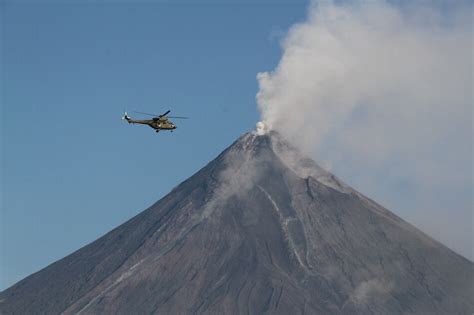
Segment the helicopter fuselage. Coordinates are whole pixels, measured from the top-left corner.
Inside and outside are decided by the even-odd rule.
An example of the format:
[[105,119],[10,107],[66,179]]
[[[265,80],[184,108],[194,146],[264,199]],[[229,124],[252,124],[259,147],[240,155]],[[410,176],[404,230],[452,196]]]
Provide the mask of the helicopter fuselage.
[[171,130],[171,131],[177,128],[176,125],[169,120],[167,119],[161,119],[141,120],[127,119],[128,122],[132,124],[142,124],[147,125],[156,130],[156,131],[163,130]]

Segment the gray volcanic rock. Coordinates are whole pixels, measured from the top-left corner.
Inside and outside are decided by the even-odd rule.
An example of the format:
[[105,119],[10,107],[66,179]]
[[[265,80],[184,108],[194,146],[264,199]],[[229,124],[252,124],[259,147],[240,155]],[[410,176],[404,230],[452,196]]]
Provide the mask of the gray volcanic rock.
[[300,314],[472,314],[474,310],[473,292],[474,264],[432,239],[379,205],[349,187],[292,148],[275,133],[259,136],[250,133],[243,136],[214,160],[151,207],[92,243],[19,282],[0,294],[0,314],[190,314],[199,313],[222,314]]

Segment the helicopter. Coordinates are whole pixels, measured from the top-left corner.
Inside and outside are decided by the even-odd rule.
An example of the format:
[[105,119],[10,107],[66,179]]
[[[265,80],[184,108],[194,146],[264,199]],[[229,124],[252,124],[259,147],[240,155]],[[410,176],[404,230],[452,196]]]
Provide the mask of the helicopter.
[[137,120],[133,119],[125,112],[122,119],[127,121],[130,124],[140,124],[147,125],[154,129],[157,133],[161,130],[170,130],[172,133],[177,127],[173,122],[169,120],[169,118],[180,119],[186,119],[189,117],[175,116],[166,116],[172,111],[168,110],[163,114],[159,115],[155,115],[141,112],[135,112],[135,113],[153,116],[153,119],[141,120]]

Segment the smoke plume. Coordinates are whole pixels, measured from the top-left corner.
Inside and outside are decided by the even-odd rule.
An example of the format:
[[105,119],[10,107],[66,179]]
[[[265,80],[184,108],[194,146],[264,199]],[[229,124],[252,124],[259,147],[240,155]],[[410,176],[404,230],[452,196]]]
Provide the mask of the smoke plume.
[[[330,164],[335,172],[363,191],[370,193],[387,205],[401,209],[434,209],[434,221],[438,215],[439,222],[425,223],[426,228],[438,229],[438,223],[447,219],[445,206],[451,205],[451,213],[457,209],[465,212],[455,214],[467,232],[455,240],[444,239],[445,242],[470,256],[472,231],[472,207],[471,190],[464,187],[472,187],[472,22],[471,18],[472,4],[464,3],[399,4],[395,6],[386,1],[352,1],[344,4],[325,1],[311,3],[306,21],[291,28],[282,42],[283,55],[275,70],[258,74],[259,89],[257,103],[266,128],[277,131],[319,161]],[[393,190],[410,190],[411,203],[397,203]],[[407,217],[416,221],[418,216],[426,218],[425,212],[418,214],[412,211]],[[442,203],[436,199],[440,192],[448,195]],[[447,202],[462,193],[461,201]]]

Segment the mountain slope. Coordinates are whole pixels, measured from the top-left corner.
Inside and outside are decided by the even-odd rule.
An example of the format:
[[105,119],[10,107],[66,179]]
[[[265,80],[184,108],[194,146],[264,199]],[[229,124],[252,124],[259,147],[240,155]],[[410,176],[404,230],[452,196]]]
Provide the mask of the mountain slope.
[[73,314],[112,313],[149,313],[172,314],[195,313],[350,314],[471,314],[474,310],[473,292],[474,264],[425,235],[387,210],[352,189],[304,157],[276,134],[263,135],[245,134],[214,160],[151,207],[97,240],[63,259],[26,278],[0,294],[0,310],[2,314],[56,313]]

